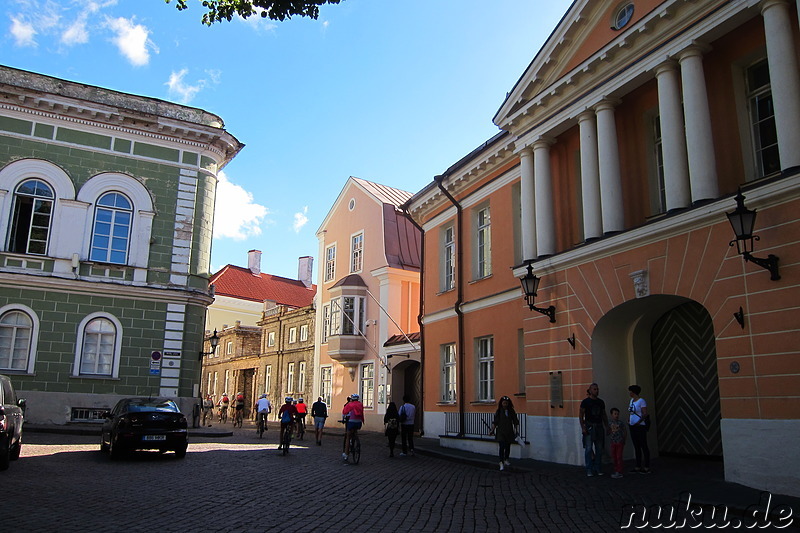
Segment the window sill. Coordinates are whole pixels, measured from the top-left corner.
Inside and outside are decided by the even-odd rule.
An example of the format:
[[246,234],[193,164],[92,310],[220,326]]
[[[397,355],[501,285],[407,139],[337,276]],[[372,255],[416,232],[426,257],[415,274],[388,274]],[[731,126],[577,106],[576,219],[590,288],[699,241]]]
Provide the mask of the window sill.
[[473,284],[478,283],[485,280],[492,278],[492,274],[489,274],[489,275],[479,278],[474,279],[469,281],[468,284]]
[[453,401],[441,401],[436,403],[437,406],[456,406],[457,404],[457,402]]
[[470,405],[493,405],[495,404],[495,400],[491,399],[493,400],[479,400],[470,402]]
[[121,378],[117,377],[110,376],[90,375],[70,375],[70,379],[83,379],[98,380],[102,380],[121,381]]
[[441,290],[435,294],[437,295],[437,296],[446,294],[455,291],[455,287],[452,288]]
[[36,376],[35,372],[29,372],[26,370],[19,370],[0,368],[0,373],[5,375],[18,376]]

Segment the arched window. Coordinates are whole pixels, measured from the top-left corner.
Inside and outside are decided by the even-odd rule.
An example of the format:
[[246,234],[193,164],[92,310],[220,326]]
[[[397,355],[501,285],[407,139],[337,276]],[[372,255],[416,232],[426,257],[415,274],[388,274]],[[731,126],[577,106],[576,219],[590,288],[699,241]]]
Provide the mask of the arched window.
[[82,349],[80,355],[80,375],[112,376],[114,373],[117,338],[117,327],[109,318],[98,317],[90,320],[84,325],[81,345]]
[[100,197],[96,205],[91,244],[90,260],[95,261],[119,264],[127,264],[132,216],[132,204],[127,197],[117,192],[109,192]]
[[54,193],[49,185],[39,179],[30,179],[21,183],[17,188],[14,195],[14,205],[12,217],[12,225],[9,244],[10,252],[41,255],[46,255],[54,198]]
[[0,315],[0,370],[27,371],[31,350],[31,343],[33,328],[33,322],[30,316],[21,311],[12,310]]

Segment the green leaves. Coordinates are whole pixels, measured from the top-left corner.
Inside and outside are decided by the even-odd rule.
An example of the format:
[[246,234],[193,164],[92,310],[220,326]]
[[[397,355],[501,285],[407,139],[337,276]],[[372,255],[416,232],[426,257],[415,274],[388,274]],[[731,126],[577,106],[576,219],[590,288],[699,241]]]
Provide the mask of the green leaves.
[[[230,21],[235,14],[245,19],[254,15],[273,20],[282,21],[297,16],[317,19],[319,15],[319,6],[327,4],[338,4],[342,0],[203,0],[201,4],[207,11],[202,18],[202,23],[208,25],[225,20]],[[175,6],[180,11],[188,9],[187,0],[175,0]],[[173,0],[165,0],[167,4]]]

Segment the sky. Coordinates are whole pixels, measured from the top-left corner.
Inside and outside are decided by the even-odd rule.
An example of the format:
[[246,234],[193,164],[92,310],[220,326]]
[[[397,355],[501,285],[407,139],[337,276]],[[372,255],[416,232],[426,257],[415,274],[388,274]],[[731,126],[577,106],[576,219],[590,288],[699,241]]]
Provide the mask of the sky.
[[200,108],[222,117],[226,130],[246,146],[219,174],[211,263],[213,272],[228,264],[247,267],[247,251],[262,250],[262,272],[297,279],[298,257],[313,256],[315,281],[319,262],[316,232],[350,175],[416,193],[469,152],[500,131],[491,121],[506,97],[567,10],[572,0],[344,0],[338,5],[322,6],[318,20],[295,18],[282,23],[254,17],[206,26],[201,23],[203,9],[199,0],[189,0],[190,9],[182,12],[161,0],[0,0],[0,64],[73,81]]

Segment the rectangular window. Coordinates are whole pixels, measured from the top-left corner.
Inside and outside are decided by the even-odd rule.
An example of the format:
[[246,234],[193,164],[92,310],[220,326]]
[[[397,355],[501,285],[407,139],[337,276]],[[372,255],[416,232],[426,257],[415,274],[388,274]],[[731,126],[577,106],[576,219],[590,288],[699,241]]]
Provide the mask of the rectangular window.
[[300,342],[307,342],[308,340],[308,325],[301,325],[300,328]]
[[272,367],[273,366],[269,365],[265,367],[265,377],[264,381],[265,385],[265,392],[269,395],[271,391],[272,387]]
[[336,299],[332,299],[330,303],[330,318],[329,335],[340,335],[341,315],[341,302],[338,298]]
[[225,370],[224,381],[224,388],[223,393],[227,393],[230,383],[230,370]]
[[321,342],[326,343],[330,333],[331,319],[331,305],[326,303],[323,307],[322,333],[322,338]]
[[489,336],[476,339],[476,348],[478,367],[478,401],[490,401],[494,399],[494,366],[493,337]]
[[213,389],[213,394],[216,398],[218,394],[219,390],[218,387],[218,372],[216,371],[214,372]]
[[373,408],[374,384],[374,363],[369,363],[361,366],[360,394],[363,406],[366,408]]
[[363,231],[353,236],[351,240],[351,273],[356,273],[361,272],[363,265]]
[[306,372],[306,362],[302,361],[298,363],[298,377],[297,390],[299,393],[303,393],[305,388]]
[[781,170],[772,94],[769,69],[767,60],[765,59],[749,67],[746,72],[746,83],[752,141],[757,170],[757,177],[769,176]]
[[207,395],[212,394],[212,377],[213,377],[211,372],[209,372],[207,376],[207,388],[206,393]]
[[652,127],[653,149],[655,181],[652,185],[655,189],[651,202],[653,204],[653,214],[660,214],[666,212],[666,191],[664,171],[664,165],[662,139],[662,135],[660,125],[660,116],[656,115],[652,120]]
[[440,265],[442,270],[441,291],[447,291],[452,290],[455,286],[455,270],[456,266],[455,233],[454,226],[450,225],[442,230],[442,250],[441,255],[443,264]]
[[476,278],[479,279],[487,277],[492,274],[491,255],[491,225],[490,208],[487,206],[477,211],[476,216],[477,231],[476,238],[476,255],[477,263]]
[[294,390],[294,381],[295,363],[291,362],[293,363],[288,363],[287,376],[287,380],[286,391],[291,394]]
[[454,343],[452,344],[441,345],[442,373],[441,392],[441,401],[456,403],[456,347]]
[[275,344],[275,332],[271,330],[268,334],[267,346],[272,348]]
[[288,344],[292,344],[297,342],[297,327],[293,327],[289,329],[289,335]]
[[332,367],[328,366],[323,366],[325,367],[320,367],[320,395],[325,403],[330,406],[331,405]]
[[[365,298],[358,296],[344,296],[332,301],[333,308],[336,310],[335,315],[335,320],[332,320],[331,329],[331,334],[352,335],[362,335],[365,329]],[[341,312],[338,311],[341,304]],[[341,325],[340,323],[339,316],[341,316]]]
[[228,341],[226,347],[226,354],[228,355],[232,355],[233,353],[233,343],[232,341]]
[[335,268],[336,248],[336,244],[332,244],[325,249],[324,281],[327,282],[331,281],[335,279]]

